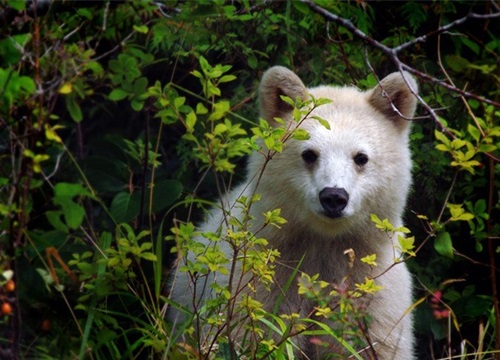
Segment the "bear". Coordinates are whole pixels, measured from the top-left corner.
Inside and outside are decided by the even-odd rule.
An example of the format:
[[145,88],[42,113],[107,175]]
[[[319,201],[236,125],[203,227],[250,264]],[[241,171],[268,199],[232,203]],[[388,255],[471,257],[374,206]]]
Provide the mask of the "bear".
[[[409,143],[411,124],[417,105],[418,84],[412,76],[403,71],[390,74],[369,91],[361,91],[355,87],[323,85],[308,89],[294,72],[284,67],[274,65],[263,74],[258,92],[261,117],[273,127],[291,128],[296,124],[308,134],[301,139],[290,137],[280,151],[274,151],[272,158],[264,143],[249,156],[245,181],[220,199],[220,206],[212,209],[204,223],[199,228],[200,234],[217,234],[218,240],[206,235],[196,239],[202,248],[216,247],[231,260],[224,265],[227,271],[200,275],[179,270],[186,264],[196,260],[195,253],[181,254],[170,276],[170,303],[178,306],[170,306],[166,317],[176,325],[187,319],[184,312],[196,310],[197,316],[202,316],[203,304],[214,298],[214,283],[224,287],[231,285],[232,293],[248,293],[261,303],[263,309],[272,313],[278,306],[278,314],[297,313],[304,317],[314,314],[315,304],[298,294],[297,284],[300,274],[319,275],[320,280],[340,288],[374,279],[380,290],[363,299],[368,317],[366,333],[369,340],[368,349],[356,349],[363,359],[400,360],[414,360],[414,336],[412,328],[412,278],[404,262],[394,263],[401,256],[398,244],[398,232],[383,232],[373,224],[372,214],[387,220],[396,228],[403,226],[402,217],[411,183],[411,157]],[[266,247],[279,251],[272,280],[267,286],[251,282],[247,276],[242,283],[242,261],[234,261],[241,256],[236,246],[224,240],[234,223],[229,218],[250,223],[249,229],[258,232],[258,237],[268,240]],[[297,356],[306,359],[347,358],[345,351],[331,338],[319,336],[320,344],[310,337],[298,335],[293,338]],[[294,117],[294,107],[283,96],[293,100],[330,99],[329,103],[315,107],[299,124]],[[267,225],[264,213],[280,208],[280,215],[287,221],[277,226]],[[376,267],[359,260],[367,255],[376,255]],[[241,205],[241,199],[249,199],[257,193],[261,198],[247,206]],[[241,326],[231,331],[243,331]],[[333,328],[337,324],[326,321]]]

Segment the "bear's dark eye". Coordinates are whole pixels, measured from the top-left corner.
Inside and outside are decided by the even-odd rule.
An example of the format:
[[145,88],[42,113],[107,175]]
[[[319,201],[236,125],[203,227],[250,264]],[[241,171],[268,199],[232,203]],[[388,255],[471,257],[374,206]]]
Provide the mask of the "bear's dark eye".
[[312,164],[317,160],[318,156],[318,154],[312,150],[304,150],[301,155],[304,161],[308,164]]
[[356,164],[359,166],[364,166],[368,161],[368,157],[366,154],[362,153],[359,153],[355,155],[354,160],[355,164]]

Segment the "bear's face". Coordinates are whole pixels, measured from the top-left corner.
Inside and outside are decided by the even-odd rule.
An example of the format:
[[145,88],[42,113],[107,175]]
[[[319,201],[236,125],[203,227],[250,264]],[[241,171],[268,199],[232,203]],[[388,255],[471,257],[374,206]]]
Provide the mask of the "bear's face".
[[[270,83],[264,83],[264,90],[272,90],[278,94],[301,96],[305,90],[316,98],[329,98],[333,103],[318,107],[312,114],[327,120],[330,125],[330,130],[312,118],[306,119],[300,126],[309,133],[309,140],[288,140],[281,154],[276,154],[266,167],[261,186],[263,196],[273,200],[271,206],[281,209],[285,218],[294,224],[306,224],[319,232],[331,235],[353,231],[369,220],[371,212],[390,220],[402,212],[410,182],[411,161],[408,145],[409,121],[395,115],[391,104],[387,101],[388,107],[380,108],[380,104],[387,104],[380,99],[381,92],[376,88],[368,92],[361,92],[353,88],[322,87],[306,90],[295,80],[296,75],[283,68],[278,68],[273,80],[285,75],[288,81],[280,81],[284,86],[273,87]],[[399,86],[394,86],[393,80],[386,84],[384,91],[395,89],[401,113],[405,116],[412,117],[416,102],[400,76]],[[271,97],[266,97],[266,102],[260,106],[263,116],[280,117],[292,122],[285,106],[273,104]],[[293,89],[291,95],[287,94],[286,87]]]
[[[407,144],[407,135],[399,132],[392,124],[372,110],[360,92],[356,94],[359,98],[356,105],[341,103],[338,96],[336,102],[318,109],[314,114],[320,116],[329,122],[330,130],[314,119],[308,119],[300,126],[310,134],[308,140],[291,140],[286,144],[282,153],[275,156],[268,164],[266,179],[283,185],[283,191],[289,201],[300,202],[300,206],[281,205],[286,208],[289,216],[301,223],[305,223],[319,229],[324,229],[330,234],[349,230],[351,226],[360,226],[373,212],[383,218],[390,218],[393,212],[399,214],[404,204],[398,199],[405,198],[410,182],[410,156]],[[294,214],[290,214],[291,209],[297,210]]]

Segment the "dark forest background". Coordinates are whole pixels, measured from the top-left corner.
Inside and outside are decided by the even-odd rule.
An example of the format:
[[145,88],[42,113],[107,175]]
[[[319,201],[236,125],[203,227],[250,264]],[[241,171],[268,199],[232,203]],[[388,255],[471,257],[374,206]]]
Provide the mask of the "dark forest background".
[[[220,183],[237,183],[242,177],[247,149],[243,145],[258,122],[256,91],[262,72],[274,64],[292,68],[309,85],[350,84],[366,90],[390,72],[404,69],[415,75],[420,85],[420,102],[411,137],[414,163],[414,184],[404,220],[415,238],[414,256],[407,260],[415,279],[415,306],[419,359],[500,359],[498,283],[500,260],[500,4],[494,1],[385,2],[381,1],[34,1],[0,0],[0,304],[0,359],[16,359],[235,358],[235,353],[204,354],[193,344],[176,345],[164,316],[167,302],[165,282],[173,259],[171,229],[177,222],[197,224],[218,195]],[[235,130],[215,134],[218,123]],[[220,148],[217,157],[210,152],[216,144]],[[266,357],[281,358],[271,351]]]

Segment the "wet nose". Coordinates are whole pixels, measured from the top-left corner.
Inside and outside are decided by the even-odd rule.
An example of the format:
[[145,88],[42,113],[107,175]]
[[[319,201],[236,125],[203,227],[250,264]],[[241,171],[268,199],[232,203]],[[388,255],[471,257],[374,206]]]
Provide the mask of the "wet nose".
[[348,203],[349,196],[345,189],[341,188],[337,188],[325,187],[319,194],[320,202],[323,208],[326,215],[333,218],[340,217],[342,214],[342,210],[344,210]]

